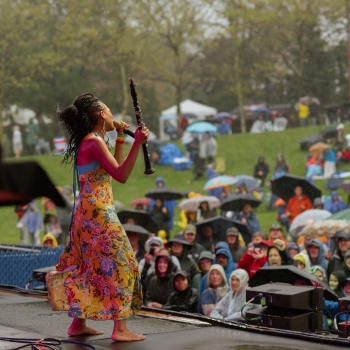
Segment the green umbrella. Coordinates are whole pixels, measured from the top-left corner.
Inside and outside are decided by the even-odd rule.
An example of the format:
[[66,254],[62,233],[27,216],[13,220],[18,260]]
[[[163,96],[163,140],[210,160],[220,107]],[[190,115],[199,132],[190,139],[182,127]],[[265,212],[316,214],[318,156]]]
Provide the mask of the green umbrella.
[[344,209],[334,214],[326,219],[327,220],[345,220],[350,221],[350,209]]

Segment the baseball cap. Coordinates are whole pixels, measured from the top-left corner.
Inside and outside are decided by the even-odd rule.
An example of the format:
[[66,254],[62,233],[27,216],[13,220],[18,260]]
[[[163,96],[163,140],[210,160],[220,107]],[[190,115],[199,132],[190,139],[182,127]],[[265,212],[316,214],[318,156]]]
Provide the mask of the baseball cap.
[[282,225],[276,224],[272,224],[270,228],[270,232],[272,230],[279,230],[283,231],[282,227],[280,226]]
[[148,241],[149,246],[155,245],[160,246],[164,245],[163,244],[160,238],[158,237],[152,237],[149,241],[149,243]]
[[236,227],[229,227],[226,231],[226,236],[232,235],[237,236],[239,235],[239,232]]
[[183,231],[183,234],[187,233],[191,233],[196,234],[197,232],[197,231],[196,227],[192,224],[188,224]]

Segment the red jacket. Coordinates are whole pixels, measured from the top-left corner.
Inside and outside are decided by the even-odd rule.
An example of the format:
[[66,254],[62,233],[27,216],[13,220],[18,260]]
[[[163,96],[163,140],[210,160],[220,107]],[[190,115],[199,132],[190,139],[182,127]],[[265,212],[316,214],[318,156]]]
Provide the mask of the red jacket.
[[246,251],[240,260],[237,266],[237,268],[241,268],[247,271],[250,279],[257,271],[259,269],[265,265],[267,260],[265,256],[259,259],[256,259],[247,252]]

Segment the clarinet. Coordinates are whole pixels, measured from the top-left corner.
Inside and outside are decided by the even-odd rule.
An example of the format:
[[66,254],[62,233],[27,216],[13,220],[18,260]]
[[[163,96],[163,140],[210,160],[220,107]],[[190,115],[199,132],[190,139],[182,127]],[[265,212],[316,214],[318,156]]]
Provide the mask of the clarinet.
[[[145,125],[143,121],[141,110],[138,104],[136,91],[135,88],[136,85],[133,82],[131,78],[129,78],[129,82],[130,90],[133,102],[134,110],[139,130],[141,130]],[[155,171],[152,167],[150,159],[150,156],[148,152],[147,143],[146,143],[142,145],[143,155],[144,155],[145,169],[144,174],[149,175],[149,174],[153,174]]]

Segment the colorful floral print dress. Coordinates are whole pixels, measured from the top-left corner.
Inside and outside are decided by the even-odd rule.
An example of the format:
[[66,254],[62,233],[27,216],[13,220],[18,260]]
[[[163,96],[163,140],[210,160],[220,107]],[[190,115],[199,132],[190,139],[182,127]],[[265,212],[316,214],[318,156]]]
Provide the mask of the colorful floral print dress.
[[66,297],[60,309],[68,310],[69,317],[99,320],[117,320],[124,319],[140,310],[142,303],[142,295],[140,275],[138,263],[126,234],[117,216],[114,205],[111,187],[111,177],[98,163],[98,161],[78,168],[79,179],[82,186],[75,207],[70,233],[70,240],[60,258],[59,262],[56,266],[56,270],[64,273],[54,273],[47,276],[47,285],[49,292],[49,301],[61,302],[64,287]]

